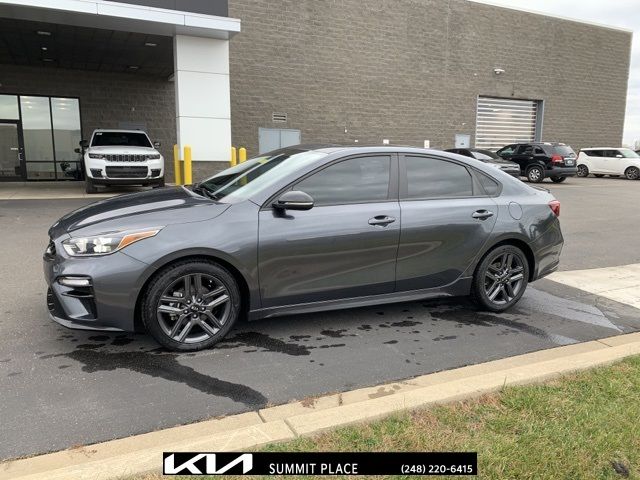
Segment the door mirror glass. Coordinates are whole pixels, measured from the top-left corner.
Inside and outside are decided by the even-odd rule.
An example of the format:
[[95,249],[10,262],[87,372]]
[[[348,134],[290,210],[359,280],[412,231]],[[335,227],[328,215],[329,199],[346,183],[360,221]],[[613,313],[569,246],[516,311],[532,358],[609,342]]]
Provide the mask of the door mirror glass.
[[86,140],[81,140],[79,143],[79,145],[83,148],[87,148],[89,146],[89,142]]
[[314,201],[312,197],[304,192],[300,191],[288,191],[281,195],[273,205],[274,208],[282,210],[310,210],[314,205]]
[[160,148],[161,146],[161,142],[157,141],[153,142],[154,147],[156,148]]

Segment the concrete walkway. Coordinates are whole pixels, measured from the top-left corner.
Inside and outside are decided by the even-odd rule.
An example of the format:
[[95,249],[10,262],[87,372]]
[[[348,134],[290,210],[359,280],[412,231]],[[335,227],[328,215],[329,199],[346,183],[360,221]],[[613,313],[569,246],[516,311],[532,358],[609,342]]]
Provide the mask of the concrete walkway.
[[84,182],[74,181],[65,181],[63,182],[6,182],[0,183],[0,200],[32,200],[55,199],[92,198],[98,199],[111,197],[123,194],[146,190],[151,187],[131,187],[127,186],[119,187],[99,187],[98,193],[94,194],[89,194],[85,193],[85,186]]

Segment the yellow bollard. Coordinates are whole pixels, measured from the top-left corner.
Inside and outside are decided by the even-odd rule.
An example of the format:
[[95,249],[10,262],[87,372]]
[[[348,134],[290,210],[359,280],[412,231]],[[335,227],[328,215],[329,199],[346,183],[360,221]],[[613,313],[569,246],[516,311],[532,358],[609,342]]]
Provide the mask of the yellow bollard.
[[184,146],[184,182],[186,185],[190,185],[193,183],[192,178],[192,152],[190,146]]
[[239,150],[239,162],[242,163],[247,160],[247,152],[246,148],[242,147]]
[[237,149],[236,147],[232,147],[231,150],[231,155],[230,166],[232,167],[237,165]]
[[174,145],[174,176],[176,185],[182,185],[181,164],[181,162],[179,154],[179,149],[178,144]]

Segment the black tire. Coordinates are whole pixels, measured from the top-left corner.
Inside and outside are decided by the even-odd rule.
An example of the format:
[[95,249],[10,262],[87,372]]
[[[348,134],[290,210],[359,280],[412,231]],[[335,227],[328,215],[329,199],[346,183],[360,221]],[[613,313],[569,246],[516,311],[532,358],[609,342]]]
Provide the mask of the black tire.
[[640,169],[636,167],[630,167],[625,170],[625,177],[630,180],[636,180],[640,179]]
[[550,177],[552,181],[552,182],[557,183],[561,183],[565,181],[566,181],[567,177],[560,177],[552,176],[554,177]]
[[587,166],[583,164],[581,164],[577,166],[577,176],[580,177],[588,177],[589,173],[589,170]]
[[602,178],[606,175],[602,174],[595,174],[593,175],[597,178]]
[[541,183],[545,178],[544,174],[544,170],[541,166],[535,165],[528,168],[527,173],[527,178],[529,182],[534,183]]
[[97,188],[89,178],[87,177],[85,180],[85,190],[87,194],[93,194],[97,193]]
[[165,187],[165,180],[163,177],[157,184],[153,185],[153,188],[161,188]]
[[[216,263],[202,260],[188,260],[173,264],[159,271],[147,287],[142,300],[142,320],[147,330],[159,344],[173,351],[196,351],[209,348],[224,338],[235,323],[241,311],[241,300],[239,288],[232,274]],[[227,300],[211,309],[204,310],[210,300],[214,303],[226,296]],[[200,276],[200,289],[195,279]],[[217,290],[222,290],[217,296],[213,296]],[[178,294],[182,285],[182,297]],[[189,286],[185,283],[189,277]],[[176,336],[170,336],[174,331]]]
[[[510,308],[518,302],[524,293],[528,284],[529,272],[529,267],[527,259],[522,250],[512,245],[502,245],[488,252],[477,267],[472,281],[471,296],[480,309],[496,312],[501,312]],[[507,267],[502,262],[504,258],[512,258],[511,264]],[[501,291],[492,299],[491,297],[499,286]],[[490,279],[489,274],[495,277]]]

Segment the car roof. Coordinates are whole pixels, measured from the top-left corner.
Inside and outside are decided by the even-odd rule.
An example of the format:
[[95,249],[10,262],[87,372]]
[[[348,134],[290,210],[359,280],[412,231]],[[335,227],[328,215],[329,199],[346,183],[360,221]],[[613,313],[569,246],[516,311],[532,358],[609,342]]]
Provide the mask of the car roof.
[[381,153],[387,152],[390,153],[432,153],[436,154],[449,153],[442,150],[432,148],[428,149],[419,147],[390,145],[350,145],[328,144],[303,144],[284,148],[276,151],[286,150],[305,151],[317,151],[329,154],[338,152],[346,154],[354,153],[354,154],[366,152]]
[[582,151],[586,150],[603,149],[627,149],[632,150],[631,148],[627,147],[586,147],[581,149]]

